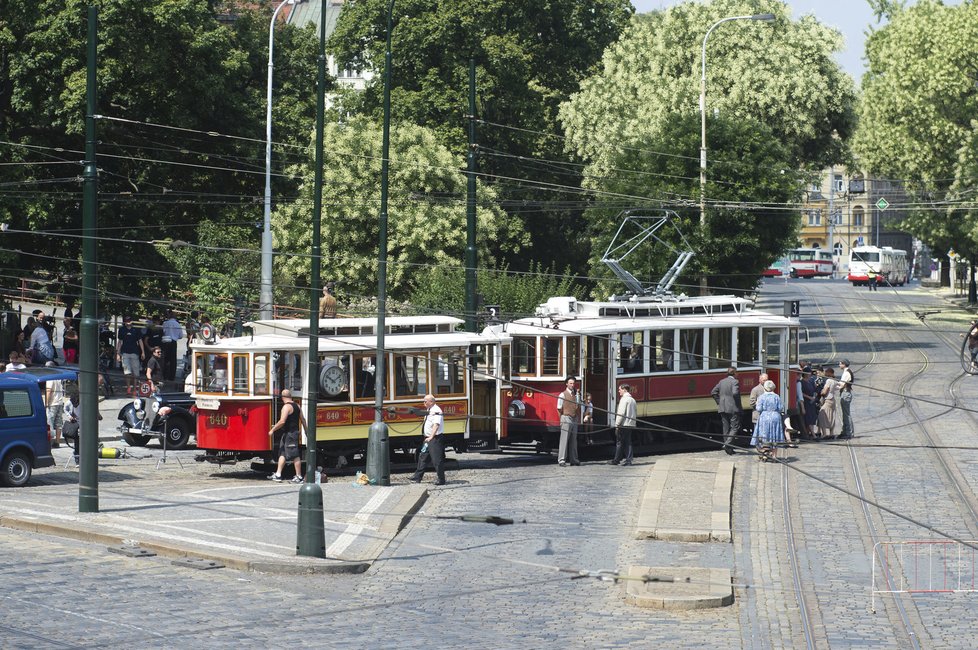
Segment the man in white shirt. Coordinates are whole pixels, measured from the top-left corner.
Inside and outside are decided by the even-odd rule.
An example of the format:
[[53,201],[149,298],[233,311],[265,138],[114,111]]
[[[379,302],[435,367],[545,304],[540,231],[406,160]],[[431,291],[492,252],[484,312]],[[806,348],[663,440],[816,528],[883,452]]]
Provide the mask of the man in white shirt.
[[840,402],[843,420],[841,433],[838,439],[849,439],[853,437],[854,430],[851,416],[852,386],[854,380],[854,376],[850,369],[850,363],[848,359],[842,359],[839,364],[842,371],[839,381],[840,385]]
[[429,394],[424,396],[424,405],[427,411],[423,425],[423,433],[424,437],[420,451],[417,469],[410,480],[414,483],[420,483],[425,471],[427,463],[430,458],[435,470],[437,479],[435,485],[445,485],[446,481],[444,469],[445,452],[444,433],[444,420],[441,408],[436,403],[434,395]]

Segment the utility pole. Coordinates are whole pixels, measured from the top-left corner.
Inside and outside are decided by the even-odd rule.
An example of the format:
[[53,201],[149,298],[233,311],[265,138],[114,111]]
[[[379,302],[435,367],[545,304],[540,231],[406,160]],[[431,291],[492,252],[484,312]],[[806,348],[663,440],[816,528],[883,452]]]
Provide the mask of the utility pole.
[[394,0],[390,0],[388,5],[383,87],[383,116],[381,193],[379,225],[378,278],[378,313],[376,326],[377,354],[375,366],[376,373],[375,394],[375,422],[369,427],[366,466],[367,474],[373,484],[384,486],[390,486],[389,434],[387,425],[383,420],[383,403],[386,373],[385,331],[386,325],[386,302],[388,203],[390,119],[391,30]]
[[79,387],[82,415],[80,426],[79,512],[99,512],[98,475],[98,397],[97,392],[98,370],[98,337],[96,291],[97,273],[97,210],[98,174],[96,157],[97,63],[97,8],[88,6],[86,109],[85,123],[86,127],[85,159],[83,171],[83,233],[82,256],[82,316],[79,335],[80,358],[79,363],[80,376]]
[[835,278],[835,251],[834,242],[835,230],[834,197],[835,186],[834,173],[834,166],[830,166],[829,175],[828,210],[829,223],[828,224],[828,245],[833,257],[833,265],[832,278]]
[[469,58],[469,131],[468,154],[467,205],[467,242],[465,256],[465,319],[467,331],[473,332],[477,331],[476,304],[477,282],[476,271],[477,261],[476,238],[476,175],[477,171],[476,152],[476,90],[475,86],[476,76],[475,58]]
[[319,53],[318,61],[315,166],[312,230],[310,289],[310,319],[307,367],[306,466],[305,481],[299,491],[296,552],[300,556],[325,558],[325,542],[323,496],[321,486],[315,482],[317,462],[317,443],[318,351],[318,296],[320,289],[322,199],[326,65],[325,42],[325,29],[327,5],[332,3],[324,1],[321,5]]

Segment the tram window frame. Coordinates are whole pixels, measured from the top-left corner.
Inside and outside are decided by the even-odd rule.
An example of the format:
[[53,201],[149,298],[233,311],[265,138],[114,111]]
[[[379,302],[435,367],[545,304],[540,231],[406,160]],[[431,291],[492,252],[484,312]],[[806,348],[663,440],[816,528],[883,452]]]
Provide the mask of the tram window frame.
[[[703,328],[682,328],[678,330],[679,335],[677,338],[678,343],[679,369],[680,372],[702,371],[704,368],[704,346],[705,340]],[[694,336],[692,348],[687,349],[687,336]]]
[[[432,350],[431,354],[432,378],[430,383],[433,390],[431,394],[437,397],[450,397],[466,395],[466,370],[464,360],[464,355],[461,351],[439,350]],[[451,376],[453,367],[455,377]],[[442,369],[445,368],[444,379]]]
[[537,375],[537,352],[538,346],[537,337],[533,336],[529,337],[514,337],[512,345],[512,376],[531,377]]
[[[772,367],[781,365],[781,344],[783,340],[783,330],[779,329],[769,328],[764,330],[764,343],[765,365]],[[772,349],[775,351],[772,356]],[[771,344],[776,342],[776,346]]]
[[762,363],[761,357],[760,338],[760,327],[739,327],[737,330],[737,368],[752,367],[760,367]]
[[[269,353],[257,353],[253,355],[252,361],[253,395],[270,395],[270,381],[269,383],[270,374]],[[264,370],[263,375],[263,382],[259,378],[259,370],[262,366]]]
[[474,367],[478,373],[494,377],[497,376],[495,361],[495,352],[496,344],[492,343],[474,344],[471,348],[471,360]]
[[588,365],[587,372],[594,375],[605,375],[608,370],[608,349],[610,341],[607,337],[601,336],[590,337],[587,347],[587,361]]
[[581,337],[574,336],[565,338],[566,362],[566,374],[569,375],[577,376],[581,368]]
[[565,337],[553,336],[541,336],[539,340],[540,360],[540,376],[551,376],[564,377],[563,366],[564,365],[563,352],[564,347],[563,342]]
[[[320,401],[331,402],[349,402],[350,388],[352,381],[350,370],[350,357],[346,354],[340,354],[320,353],[318,359],[317,370],[317,396]],[[327,367],[326,362],[327,358],[334,365],[343,371],[345,380],[344,386],[346,390],[342,390],[335,395],[330,395],[325,392],[320,385],[320,379],[323,367]]]
[[799,335],[797,327],[789,327],[789,346],[788,348],[789,364],[793,366],[798,364]]
[[[359,402],[376,400],[376,353],[353,354],[353,361],[352,368],[356,378],[354,401]],[[384,381],[382,386],[385,397],[390,394],[390,380],[389,373],[385,373]],[[370,363],[364,366],[364,359],[370,359]],[[368,374],[372,381],[366,381]],[[385,364],[385,368],[390,368],[390,364]]]
[[500,367],[505,381],[510,381],[511,377],[511,344],[502,344],[500,347]]
[[231,353],[231,394],[236,396],[247,395],[250,393],[250,373],[249,354],[245,353]]
[[[394,399],[409,398],[415,399],[428,394],[431,376],[428,355],[427,351],[418,351],[416,352],[396,353],[392,355],[392,365],[395,379],[394,384]],[[413,367],[414,390],[408,390],[411,376],[410,367],[404,361],[410,362]],[[399,379],[402,368],[405,373],[405,390],[400,390],[401,383]]]
[[712,370],[719,369],[724,369],[733,366],[733,329],[728,327],[723,328],[712,328],[707,330],[708,336],[708,355],[707,360],[708,368]]
[[622,332],[618,334],[619,344],[619,357],[617,365],[617,375],[636,375],[645,374],[646,338],[644,330],[633,330],[635,331]]
[[665,329],[661,330],[648,330],[651,367],[650,369],[652,373],[670,373],[674,372],[675,349],[675,333],[673,329]]
[[[228,395],[227,358],[227,352],[196,352],[194,361],[195,373],[200,376],[195,376],[195,392],[203,394]],[[224,361],[224,373],[223,382],[216,372],[222,368],[216,367],[216,363],[219,359]]]

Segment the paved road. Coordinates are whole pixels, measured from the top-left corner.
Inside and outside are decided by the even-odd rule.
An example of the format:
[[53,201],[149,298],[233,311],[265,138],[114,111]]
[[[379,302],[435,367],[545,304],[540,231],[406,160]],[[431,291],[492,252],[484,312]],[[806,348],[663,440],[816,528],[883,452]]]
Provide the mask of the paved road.
[[[478,648],[572,647],[728,647],[739,648],[848,647],[904,648],[910,646],[910,632],[927,648],[972,648],[978,622],[971,593],[878,597],[876,614],[869,612],[873,540],[939,539],[933,533],[871,507],[868,520],[858,501],[807,476],[737,454],[733,492],[733,543],[684,543],[632,539],[637,505],[653,457],[627,469],[594,462],[565,469],[512,457],[462,456],[449,486],[434,491],[422,510],[366,574],[354,576],[275,576],[226,570],[198,571],[176,567],[159,558],[135,559],[109,554],[101,547],[0,529],[1,648],[86,647],[282,647],[309,639],[322,646],[357,644],[427,648],[451,645]],[[978,481],[973,421],[946,407],[921,404],[922,415],[941,444],[956,446],[954,471],[964,479],[964,493],[955,496],[899,392],[947,401],[944,388],[961,373],[940,332],[956,338],[966,315],[949,311],[928,318],[934,330],[923,329],[911,306],[943,309],[945,304],[915,288],[869,295],[842,282],[816,281],[767,284],[760,304],[779,311],[783,299],[802,298],[802,320],[810,335],[802,347],[804,356],[830,361],[844,355],[853,361],[861,387],[854,403],[858,438],[852,445],[812,444],[791,451],[788,465],[855,492],[858,477],[868,498],[934,526],[962,535],[972,535],[975,522],[966,520],[964,503]],[[737,585],[735,605],[719,609],[679,612],[637,609],[624,603],[622,586],[557,570],[623,569],[628,565],[729,567]],[[442,518],[465,514],[495,514],[512,517],[521,523],[500,527]],[[978,378],[956,382],[960,404],[977,403]],[[801,597],[795,589],[788,543],[789,522],[802,586]]]

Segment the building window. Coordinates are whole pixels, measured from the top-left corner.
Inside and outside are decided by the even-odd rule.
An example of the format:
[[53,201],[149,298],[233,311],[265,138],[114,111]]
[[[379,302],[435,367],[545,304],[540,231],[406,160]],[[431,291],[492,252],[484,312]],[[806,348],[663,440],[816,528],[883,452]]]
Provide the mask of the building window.
[[808,226],[821,226],[821,209],[816,209],[814,210],[808,210]]
[[840,242],[836,242],[834,246],[834,254],[841,257],[843,252],[843,244]]
[[845,183],[842,174],[835,174],[833,182],[833,190],[838,193],[841,193],[845,191]]
[[853,227],[864,227],[864,210],[861,206],[857,206],[853,208]]

